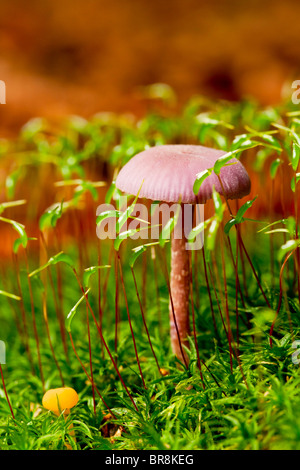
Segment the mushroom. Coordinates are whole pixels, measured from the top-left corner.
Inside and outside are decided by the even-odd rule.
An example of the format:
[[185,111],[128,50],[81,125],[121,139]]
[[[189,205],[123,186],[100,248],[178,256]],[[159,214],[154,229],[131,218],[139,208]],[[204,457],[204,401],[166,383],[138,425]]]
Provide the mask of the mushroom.
[[[43,407],[53,412],[57,417],[61,413],[63,414],[65,421],[70,411],[78,402],[79,398],[77,392],[73,388],[67,387],[60,387],[62,388],[51,389],[46,392],[43,397],[42,403]],[[73,429],[73,423],[69,427],[69,431],[70,437],[71,435],[76,443],[75,433]],[[71,444],[66,443],[67,450],[72,450]]]
[[77,403],[79,398],[77,392],[73,388],[67,387],[63,387],[61,388],[51,389],[46,392],[43,397],[42,403],[45,408],[53,412],[58,416],[62,411],[64,415],[69,414],[71,408],[73,408]]
[[[197,195],[194,194],[193,189],[197,174],[214,167],[215,162],[226,153],[222,151],[197,145],[163,145],[150,148],[136,155],[121,169],[116,180],[116,187],[127,194],[134,195],[154,201],[158,201],[170,203],[181,203],[183,209],[185,204],[204,204],[207,200],[212,198],[213,188],[227,199],[237,199],[249,194],[251,186],[249,176],[243,165],[237,159],[233,158],[227,163],[233,164],[222,168],[219,177],[213,172],[204,180]],[[187,364],[188,358],[181,345],[188,347],[188,337],[190,333],[189,308],[190,279],[189,252],[186,248],[188,231],[184,229],[182,236],[178,238],[175,228],[171,236],[171,260],[170,289],[171,293],[169,306],[170,324],[170,332],[172,349],[177,358]]]

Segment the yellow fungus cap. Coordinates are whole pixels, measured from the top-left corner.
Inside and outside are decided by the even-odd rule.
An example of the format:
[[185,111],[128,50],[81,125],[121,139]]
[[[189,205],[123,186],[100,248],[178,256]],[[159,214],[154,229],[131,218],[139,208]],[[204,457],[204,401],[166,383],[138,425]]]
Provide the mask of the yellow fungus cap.
[[45,393],[42,401],[43,407],[54,412],[54,413],[58,413],[66,409],[69,409],[73,407],[77,404],[79,398],[77,392],[73,389],[69,387],[61,387],[63,388],[50,389]]

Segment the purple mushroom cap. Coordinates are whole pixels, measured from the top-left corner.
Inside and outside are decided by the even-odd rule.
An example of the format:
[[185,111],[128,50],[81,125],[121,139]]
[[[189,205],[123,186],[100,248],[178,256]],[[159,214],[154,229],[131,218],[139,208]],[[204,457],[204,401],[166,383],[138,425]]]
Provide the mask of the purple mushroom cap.
[[[197,197],[192,190],[197,175],[203,171],[212,168],[217,160],[226,153],[222,151],[198,145],[162,145],[147,149],[133,157],[121,170],[116,181],[116,187],[125,193],[133,195],[137,195],[140,189],[139,197],[173,203],[177,202],[181,199],[181,203],[204,203],[213,196],[213,185],[218,193],[223,194],[222,188],[219,179],[214,172],[203,181]],[[221,168],[220,176],[227,200],[241,198],[249,194],[251,187],[250,179],[245,168],[237,159],[233,158],[228,163],[236,163],[232,165]]]

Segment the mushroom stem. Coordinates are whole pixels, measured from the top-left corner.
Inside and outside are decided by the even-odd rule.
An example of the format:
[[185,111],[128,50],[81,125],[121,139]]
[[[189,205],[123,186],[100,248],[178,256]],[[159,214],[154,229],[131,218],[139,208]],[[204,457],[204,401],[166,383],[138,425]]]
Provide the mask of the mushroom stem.
[[[57,411],[59,412],[54,411],[54,414],[58,417],[62,414],[65,421],[66,421],[68,416],[70,413],[70,409],[66,409],[61,412]],[[76,438],[74,429],[73,428],[73,423],[71,423],[68,428],[69,435],[73,437],[74,442],[76,442]],[[72,450],[72,446],[67,442],[65,442],[65,446],[66,446],[68,450]]]
[[[69,432],[69,434],[73,439],[75,443],[77,442],[76,439],[75,431],[74,430],[73,423],[71,423],[68,428]],[[66,409],[63,414],[65,420],[66,422],[67,418],[70,413],[70,409]],[[72,446],[67,442],[65,444],[68,450],[72,450]]]
[[170,333],[172,350],[179,360],[183,361],[187,366],[188,362],[188,357],[184,350],[183,346],[189,346],[188,337],[190,334],[189,309],[190,277],[190,271],[189,252],[186,248],[187,240],[182,229],[181,237],[178,230],[179,221],[171,236],[171,265],[170,284],[171,296],[169,305],[170,325]]

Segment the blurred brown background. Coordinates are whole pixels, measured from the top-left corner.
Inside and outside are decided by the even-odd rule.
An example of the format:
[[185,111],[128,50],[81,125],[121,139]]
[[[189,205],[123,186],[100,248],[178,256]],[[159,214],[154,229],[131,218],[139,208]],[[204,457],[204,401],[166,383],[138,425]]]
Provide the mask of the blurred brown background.
[[157,82],[163,82],[173,86],[179,97],[179,103],[185,102],[192,94],[202,93],[215,97],[235,100],[251,94],[264,104],[280,101],[283,84],[300,77],[300,2],[293,0],[124,0],[9,0],[0,0],[0,79],[5,81],[7,86],[7,105],[0,105],[1,133],[14,132],[30,117],[43,115],[51,117],[73,112],[87,117],[98,111],[132,111],[140,114],[144,111],[137,87]]

